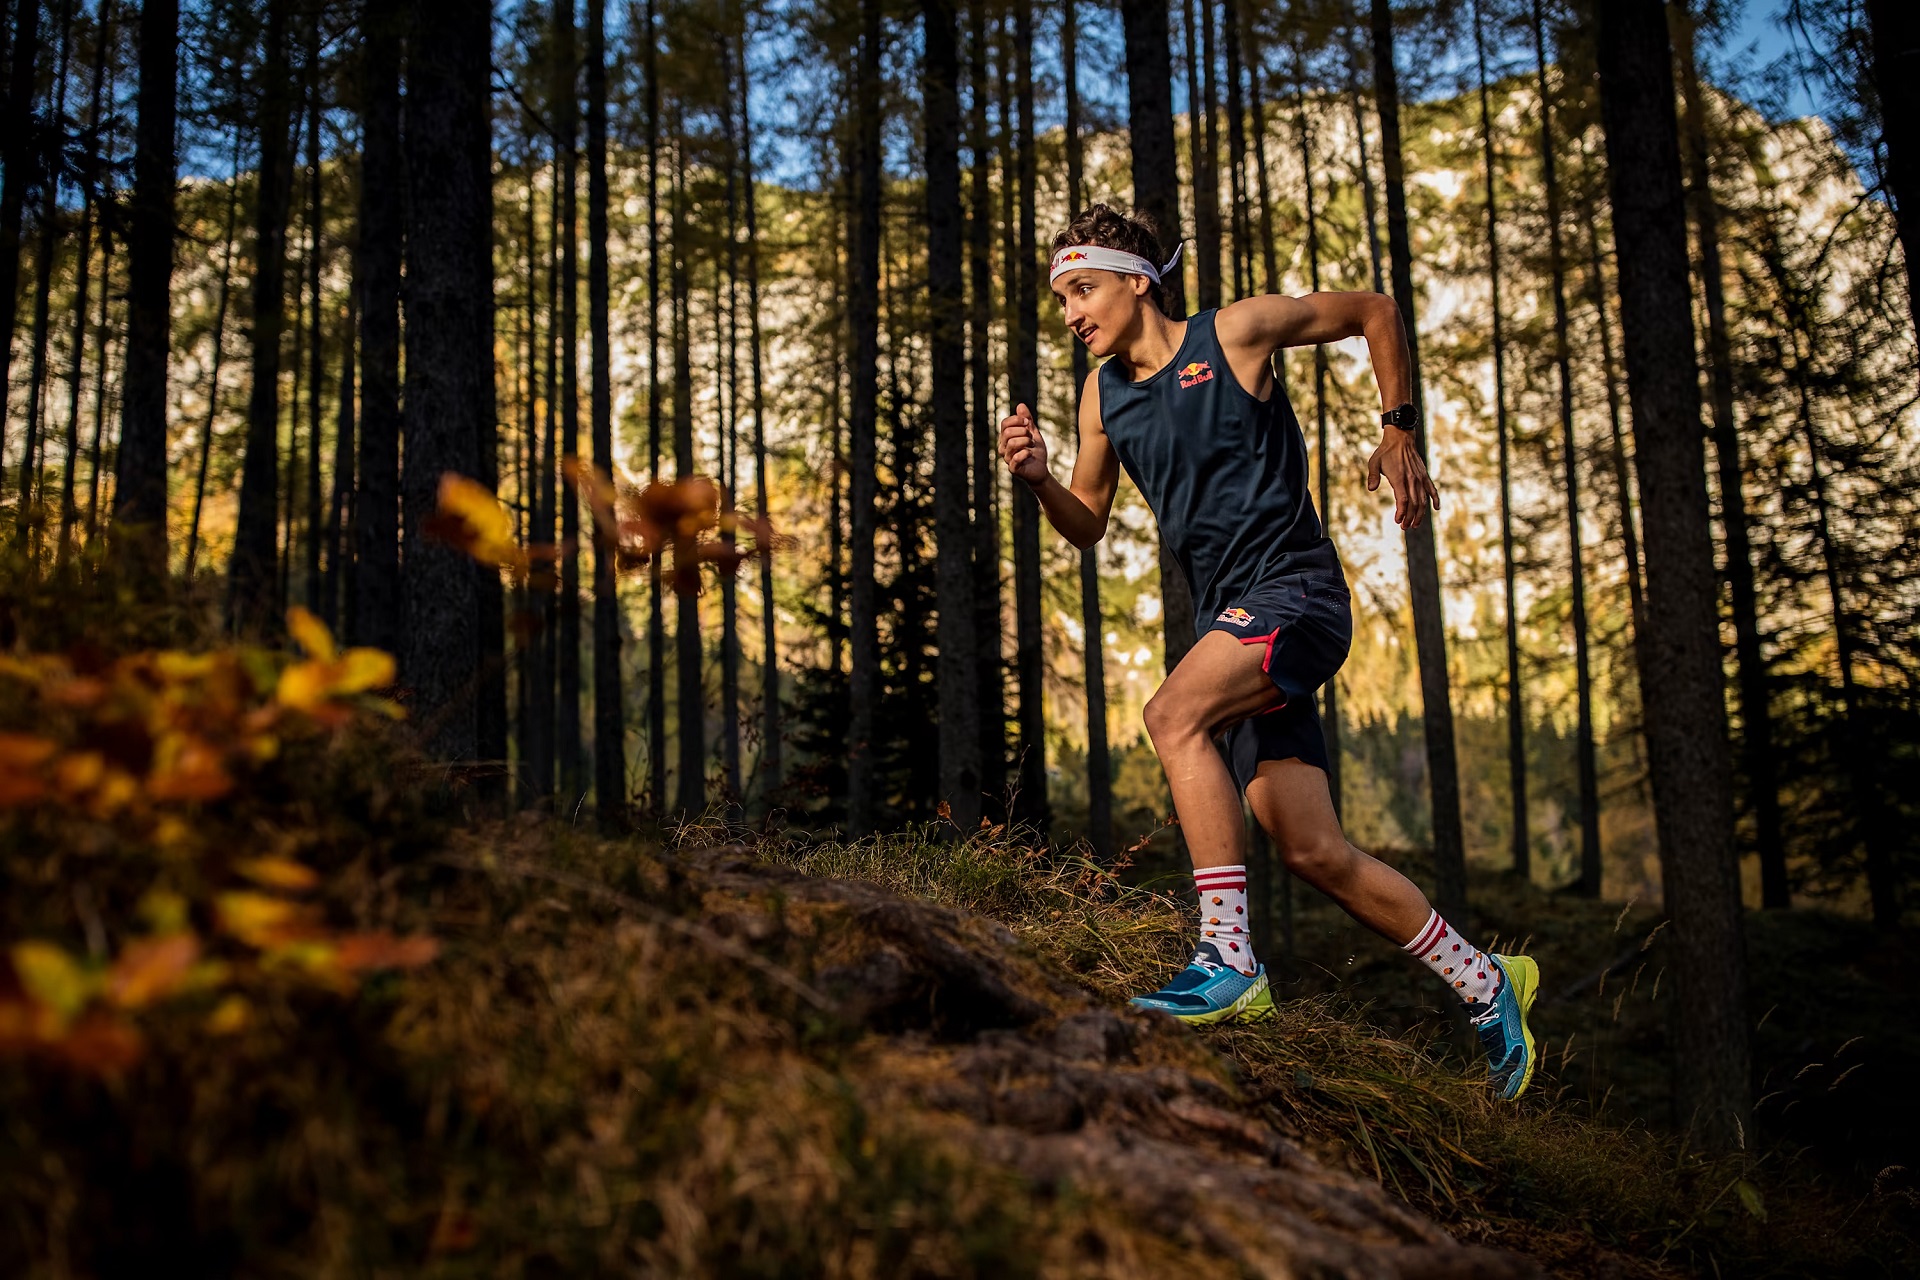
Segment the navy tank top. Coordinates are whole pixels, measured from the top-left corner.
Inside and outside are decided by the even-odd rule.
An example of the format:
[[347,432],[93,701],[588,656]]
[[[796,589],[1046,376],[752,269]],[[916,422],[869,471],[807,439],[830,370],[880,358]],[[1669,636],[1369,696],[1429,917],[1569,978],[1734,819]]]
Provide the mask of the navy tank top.
[[1271,398],[1262,402],[1242,387],[1230,368],[1215,334],[1215,310],[1192,316],[1174,359],[1166,368],[1139,382],[1126,380],[1120,361],[1110,359],[1099,371],[1100,411],[1105,432],[1122,464],[1155,515],[1167,547],[1188,578],[1200,623],[1283,577],[1299,574],[1327,575],[1345,589],[1339,559],[1320,522],[1309,492],[1306,443],[1294,410],[1276,381]]

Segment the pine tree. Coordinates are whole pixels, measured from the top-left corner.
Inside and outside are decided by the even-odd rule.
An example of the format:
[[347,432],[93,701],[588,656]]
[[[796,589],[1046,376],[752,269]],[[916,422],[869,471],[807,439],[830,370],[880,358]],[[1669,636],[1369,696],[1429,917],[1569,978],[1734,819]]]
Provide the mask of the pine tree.
[[1198,309],[1218,308],[1221,298],[1220,248],[1221,241],[1213,80],[1212,38],[1202,39],[1202,22],[1211,33],[1212,0],[1181,0],[1185,31],[1185,71],[1187,94],[1190,165],[1195,196],[1194,243]]
[[[88,307],[91,282],[92,234],[95,216],[95,187],[101,173],[98,134],[102,124],[102,97],[107,68],[113,57],[109,29],[112,0],[100,0],[95,19],[95,53],[86,126],[86,177],[82,183],[75,262],[74,309],[71,341],[65,459],[62,489],[60,536],[56,547],[56,572],[66,569],[78,516],[76,489],[80,450],[80,403],[85,370]],[[216,334],[222,333],[230,272],[235,206],[230,204],[221,290],[221,325],[216,327]],[[187,578],[192,578],[191,552],[188,559]],[[236,158],[239,146],[239,132],[235,132]]]
[[1705,304],[1714,450],[1716,458],[1725,569],[1732,608],[1741,732],[1741,763],[1752,802],[1764,907],[1785,908],[1790,905],[1765,661],[1762,653],[1739,428],[1736,422],[1732,346],[1727,320],[1718,212],[1711,184],[1711,164],[1703,98],[1693,40],[1694,15],[1683,7],[1672,24],[1679,37],[1675,50],[1685,115],[1682,139],[1689,204],[1699,251],[1698,274]]
[[1525,706],[1521,686],[1511,485],[1510,430],[1507,411],[1505,330],[1501,301],[1501,279],[1496,186],[1498,177],[1489,96],[1481,3],[1475,0],[1472,8],[1486,191],[1486,221],[1500,508],[1507,674],[1506,695],[1512,870],[1519,879],[1529,880],[1531,844],[1528,816],[1525,740]]
[[1601,97],[1619,265],[1623,336],[1645,528],[1648,624],[1640,634],[1641,672],[1655,808],[1677,999],[1673,1028],[1679,1113],[1700,1142],[1726,1148],[1742,1141],[1748,1124],[1750,1093],[1744,943],[1732,833],[1731,791],[1696,371],[1687,280],[1687,246],[1670,41],[1660,0],[1620,0],[1600,10],[1598,47]]
[[[273,625],[277,573],[279,388],[287,261],[286,239],[292,176],[289,135],[287,40],[290,0],[267,0],[260,88],[251,331],[251,387],[237,521],[229,587],[229,625],[246,634],[260,634]],[[390,188],[382,194],[399,203],[398,155]],[[393,524],[395,583],[391,603],[397,605],[397,513]],[[399,619],[394,616],[384,638],[397,642]],[[397,234],[393,279],[397,307],[399,269]],[[396,139],[398,124],[396,53],[394,124]],[[398,365],[397,323],[394,338],[394,368]],[[394,473],[397,477],[398,435],[396,422]]]
[[138,90],[134,189],[129,226],[129,302],[121,445],[117,461],[114,526],[150,587],[164,580],[167,562],[167,377],[171,343],[171,285],[175,231],[174,220],[176,88],[179,14],[177,0],[148,0],[142,5],[139,30],[140,84]]
[[1872,82],[1878,101],[1881,137],[1886,153],[1886,175],[1906,264],[1909,313],[1916,333],[1920,331],[1920,260],[1920,10],[1906,0],[1865,0],[1871,43]]
[[[610,275],[608,257],[607,89],[604,20],[605,0],[587,0],[587,63],[586,67],[589,204],[589,320],[592,364],[591,425],[594,466],[609,477],[616,469],[613,450],[610,320]],[[626,806],[625,719],[620,663],[619,598],[612,541],[597,520],[594,526],[594,613],[593,644],[595,788],[597,809],[603,824],[609,824]]]
[[[184,575],[190,582],[194,574],[214,432],[219,409],[220,375],[224,352],[224,339],[239,200],[240,133],[236,130],[232,162],[233,176],[229,183],[215,321],[212,330],[213,351],[208,382],[208,409],[203,428],[196,474],[194,502],[185,554]],[[73,416],[77,416],[80,342],[76,331]],[[82,311],[85,303],[84,266],[86,257],[84,235],[80,260],[82,267],[80,294]],[[70,423],[69,458],[73,452],[72,438],[74,423]],[[70,507],[72,466],[70,460],[68,484]],[[62,547],[66,539],[63,530]]]
[[[1099,542],[1080,551],[1081,616],[1083,636],[1083,682],[1087,707],[1088,841],[1103,862],[1112,854],[1112,780],[1107,728],[1105,676],[1105,626],[1099,587]],[[1064,0],[1062,15],[1062,47],[1068,206],[1077,212],[1083,199],[1083,141],[1081,134],[1078,76],[1078,24],[1076,0]],[[1073,403],[1076,428],[1089,367],[1086,345],[1075,340],[1072,349]]]
[[[559,155],[560,213],[558,237],[561,254],[559,336],[558,447],[563,466],[579,457],[578,318],[578,218],[577,214],[579,105],[577,91],[581,60],[575,38],[575,0],[556,0],[552,111]],[[568,805],[577,803],[585,788],[581,704],[580,493],[564,483],[557,488],[560,544],[573,550],[561,560],[557,601],[555,749],[561,799]]]
[[481,692],[475,687],[485,653],[475,625],[481,598],[479,568],[463,552],[427,536],[443,475],[451,473],[482,480],[481,449],[490,446],[493,417],[492,361],[491,166],[489,95],[491,22],[489,10],[414,0],[407,63],[407,125],[404,143],[411,222],[407,241],[406,464],[402,486],[405,521],[401,679],[411,689],[428,750],[443,760],[473,760],[481,744]]
[[362,60],[362,150],[358,215],[360,316],[361,412],[354,527],[356,568],[350,636],[362,644],[397,652],[400,637],[399,522],[400,408],[400,303],[405,200],[400,128],[400,78],[404,22],[392,6],[377,0],[363,0],[359,13]]
[[980,817],[979,712],[968,507],[968,427],[965,402],[964,295],[960,186],[958,65],[953,0],[923,0],[927,248],[931,369],[930,401],[935,453],[936,604],[940,621],[936,675],[939,727],[939,796],[951,806],[952,820],[963,833],[975,830]]
[[[1023,483],[1012,486],[1012,526],[1015,570],[1016,664],[1019,692],[1019,817],[1046,832],[1051,812],[1047,789],[1040,584],[1040,508],[1032,488]],[[1014,64],[1019,122],[1015,144],[1019,194],[1018,237],[1015,268],[1008,273],[1008,285],[1014,292],[1010,313],[1009,369],[1010,399],[1038,411],[1039,387],[1036,198],[1037,177],[1034,136],[1032,0],[1014,0]]]
[[851,482],[850,687],[851,714],[848,743],[848,832],[857,838],[873,832],[880,816],[876,771],[879,726],[875,717],[881,688],[877,590],[874,561],[877,492],[876,437],[878,382],[879,265],[881,242],[881,45],[884,25],[879,0],[859,0],[860,34],[854,57],[851,154],[853,175],[848,242],[848,307],[851,338],[851,409],[849,422]]
[[[1405,534],[1422,700],[1431,805],[1437,905],[1442,914],[1457,921],[1464,917],[1466,905],[1465,864],[1457,754],[1455,745],[1433,521],[1429,518]],[[1413,403],[1422,418],[1415,437],[1423,459],[1428,451],[1406,206],[1404,168],[1400,138],[1398,81],[1394,62],[1391,0],[1371,0],[1375,93],[1381,123],[1393,295],[1402,313],[1411,362]]]
[[1541,0],[1531,0],[1531,28],[1535,50],[1541,124],[1541,161],[1554,313],[1554,357],[1557,379],[1571,567],[1570,582],[1576,670],[1576,762],[1580,800],[1581,849],[1579,886],[1586,897],[1599,896],[1602,853],[1599,834],[1599,802],[1595,745],[1579,482],[1580,462],[1575,445],[1573,385],[1565,278],[1566,270],[1552,105],[1548,79]]
[[[658,79],[658,37],[654,0],[647,0],[644,12],[642,63],[646,82],[645,115],[647,162],[648,276],[648,416],[649,484],[661,482],[662,434],[659,327],[660,282],[660,251],[658,201],[658,179],[660,139],[660,95]],[[647,729],[649,777],[648,801],[656,813],[666,805],[665,632],[661,565],[657,556],[648,565],[648,710]]]
[[1002,644],[1001,569],[999,498],[1002,470],[997,454],[997,416],[991,408],[990,359],[992,318],[991,247],[993,216],[991,196],[992,140],[989,132],[986,12],[990,0],[971,0],[969,6],[970,146],[970,192],[967,230],[970,297],[968,303],[970,407],[972,416],[973,482],[970,538],[980,742],[980,790],[990,804],[1004,795],[1006,787],[1006,711]]
[[[0,140],[0,164],[5,167],[0,179],[0,297],[9,300],[0,309],[0,388],[9,387],[16,313],[13,302],[17,294],[25,197],[34,171],[32,111],[38,73],[40,0],[16,0],[12,27],[14,35],[7,95],[4,138]],[[0,411],[0,441],[4,441],[5,413]]]

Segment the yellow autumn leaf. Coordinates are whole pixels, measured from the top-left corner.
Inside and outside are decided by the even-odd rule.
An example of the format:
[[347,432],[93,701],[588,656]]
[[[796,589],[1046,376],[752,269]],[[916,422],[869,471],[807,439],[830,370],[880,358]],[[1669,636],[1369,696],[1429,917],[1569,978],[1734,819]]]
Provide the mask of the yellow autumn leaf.
[[252,1011],[249,1002],[243,997],[236,994],[229,994],[213,1009],[204,1022],[204,1029],[211,1035],[229,1035],[242,1029],[250,1022]]
[[68,752],[61,756],[54,767],[55,780],[62,793],[69,797],[74,797],[93,790],[106,775],[106,761],[102,754],[95,751]]
[[339,661],[335,684],[335,693],[341,695],[354,694],[391,685],[396,676],[396,664],[392,655],[382,650],[371,648],[354,648],[348,650]]
[[302,606],[294,605],[287,611],[286,622],[289,633],[309,658],[324,662],[331,662],[337,655],[337,649],[332,636],[325,624],[311,612]]
[[156,887],[148,890],[136,904],[135,913],[156,934],[168,934],[184,930],[188,923],[188,904],[183,895],[169,889]]
[[442,476],[439,492],[440,531],[482,564],[521,570],[527,566],[525,554],[515,541],[512,515],[491,489],[468,477],[450,471]]
[[250,946],[263,947],[280,942],[289,928],[299,922],[302,913],[297,904],[264,894],[248,891],[231,891],[217,895],[215,902],[216,917],[224,929]]
[[74,958],[57,945],[44,942],[28,941],[16,944],[10,950],[13,967],[23,989],[36,1002],[53,1010],[64,1020],[78,1013],[92,996],[97,980]]
[[185,683],[203,679],[218,667],[221,658],[215,653],[196,654],[175,650],[167,650],[154,655],[154,667],[157,673],[170,683]]
[[276,689],[275,699],[283,705],[303,711],[310,711],[324,702],[329,694],[329,663],[315,660],[295,663],[281,672]]
[[297,892],[311,889],[319,883],[319,875],[310,868],[292,859],[278,856],[267,856],[259,858],[239,861],[234,864],[235,870],[244,877],[266,887]]

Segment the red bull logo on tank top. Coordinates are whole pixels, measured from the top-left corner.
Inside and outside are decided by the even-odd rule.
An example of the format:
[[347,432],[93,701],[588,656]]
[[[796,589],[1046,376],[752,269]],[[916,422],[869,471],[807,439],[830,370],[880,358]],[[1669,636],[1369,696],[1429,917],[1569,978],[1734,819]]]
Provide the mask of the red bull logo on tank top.
[[1182,389],[1190,388],[1213,379],[1214,375],[1209,363],[1205,361],[1196,361],[1188,364],[1179,371],[1179,384]]

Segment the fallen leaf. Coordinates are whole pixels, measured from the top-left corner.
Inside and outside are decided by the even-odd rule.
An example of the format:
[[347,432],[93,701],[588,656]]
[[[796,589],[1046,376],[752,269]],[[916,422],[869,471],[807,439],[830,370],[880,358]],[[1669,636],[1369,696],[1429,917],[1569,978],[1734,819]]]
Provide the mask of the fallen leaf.
[[10,956],[22,989],[36,1002],[54,1011],[63,1021],[78,1013],[93,995],[98,979],[81,964],[56,944],[38,941],[26,941],[14,945],[10,950]]
[[344,936],[337,940],[335,962],[343,971],[354,972],[392,968],[416,968],[431,962],[437,955],[439,942],[432,937],[421,935],[397,937],[389,933],[379,932]]
[[236,861],[233,868],[244,877],[266,887],[296,892],[310,890],[320,882],[318,874],[302,863],[281,856],[267,856],[261,858]]

